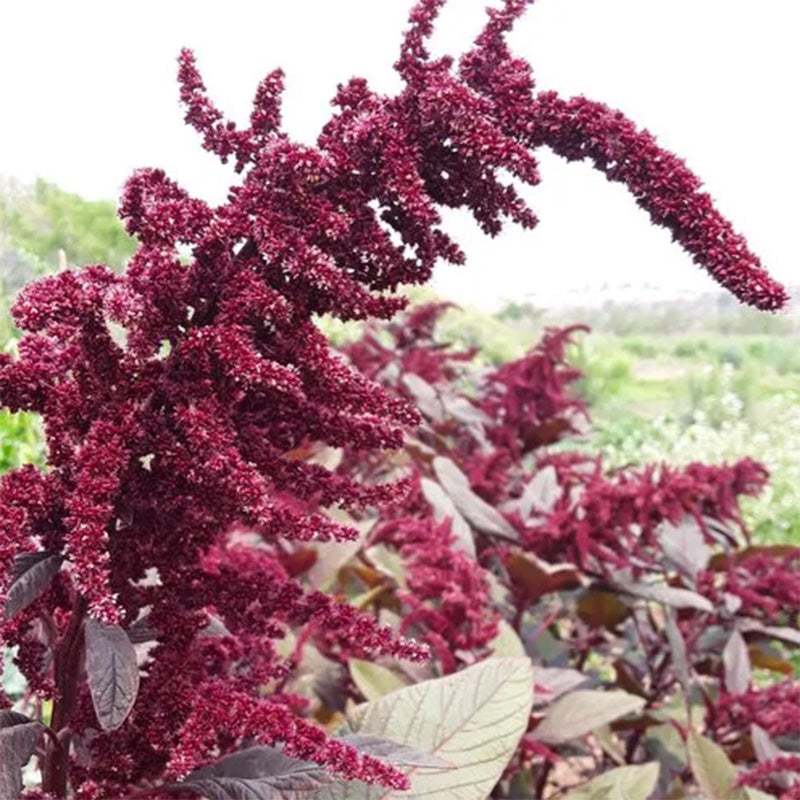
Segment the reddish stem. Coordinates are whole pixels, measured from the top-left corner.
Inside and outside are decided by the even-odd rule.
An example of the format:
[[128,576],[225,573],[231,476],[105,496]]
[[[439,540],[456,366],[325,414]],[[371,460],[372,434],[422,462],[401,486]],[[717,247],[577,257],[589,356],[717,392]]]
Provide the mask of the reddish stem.
[[87,606],[86,602],[80,595],[76,595],[69,624],[54,657],[56,692],[54,699],[50,728],[57,734],[57,741],[49,741],[43,766],[43,791],[57,797],[66,797],[69,744],[69,734],[67,727],[75,704],[79,674],[81,647],[81,637]]

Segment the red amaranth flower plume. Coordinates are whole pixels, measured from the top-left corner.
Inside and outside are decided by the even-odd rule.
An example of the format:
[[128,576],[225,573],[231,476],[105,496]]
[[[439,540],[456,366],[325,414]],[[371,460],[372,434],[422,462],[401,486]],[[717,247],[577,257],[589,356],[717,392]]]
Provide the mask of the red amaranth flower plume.
[[486,571],[469,555],[454,547],[455,539],[448,521],[437,524],[430,518],[420,520],[408,517],[396,519],[381,526],[374,535],[374,541],[386,542],[396,547],[408,570],[407,588],[398,593],[404,607],[401,629],[405,632],[413,631],[429,644],[440,662],[444,673],[454,672],[459,665],[459,654],[469,653],[472,658],[485,654],[487,645],[497,634],[500,615],[493,609]]
[[[588,158],[612,179],[624,182],[657,224],[665,225],[702,266],[743,301],[773,310],[786,300],[682,164],[624,118],[596,103],[535,94],[529,65],[511,55],[504,39],[527,0],[507,0],[457,67],[452,58],[430,59],[425,44],[443,0],[421,0],[414,9],[396,68],[404,84],[395,96],[378,95],[359,77],[338,88],[334,114],[312,146],[293,141],[281,129],[282,74],[274,71],[258,86],[248,128],[229,123],[208,97],[191,51],[179,55],[179,84],[187,121],[221,160],[233,159],[240,179],[221,206],[211,208],[157,169],[138,170],[126,184],[119,212],[139,246],[122,276],[99,264],[45,278],[21,292],[12,311],[23,333],[16,357],[0,354],[0,403],[42,415],[48,448],[47,470],[17,469],[0,482],[0,597],[10,593],[24,566],[43,564],[0,625],[0,639],[20,645],[17,659],[30,683],[53,700],[52,723],[62,745],[48,745],[43,760],[43,790],[65,798],[69,780],[87,799],[158,787],[168,771],[181,772],[203,758],[234,751],[251,738],[283,742],[287,752],[318,760],[337,772],[398,786],[398,774],[340,748],[295,712],[296,702],[278,689],[265,699],[264,684],[279,685],[292,665],[273,644],[292,626],[311,625],[371,653],[420,659],[424,650],[324,594],[307,591],[281,567],[295,542],[342,540],[358,535],[329,506],[364,514],[364,506],[400,499],[411,484],[359,480],[422,419],[411,403],[370,380],[334,351],[312,320],[320,313],[347,319],[391,318],[407,301],[393,294],[401,284],[426,282],[439,260],[461,263],[465,254],[441,227],[442,208],[465,208],[489,236],[509,220],[531,228],[537,220],[512,183],[537,184],[536,148],[545,144],[568,158]],[[575,463],[555,463],[560,480],[584,489],[588,524],[557,504],[550,516],[567,515],[551,536],[546,524],[521,522],[522,543],[545,552],[559,538],[559,552],[612,569],[627,547],[646,548],[654,521],[687,512],[735,518],[735,496],[760,483],[758,469],[692,467],[682,472],[628,476],[609,486],[599,475],[576,477]],[[516,430],[515,457],[534,446],[524,429],[530,419],[579,409],[562,391],[574,375],[558,367],[563,340],[555,333],[543,351],[495,375],[505,394],[486,401],[498,421],[463,396],[448,406],[420,437],[436,445],[444,415],[469,424],[456,431],[462,460],[486,498],[514,505],[528,476],[508,459],[489,457],[507,426]],[[448,594],[441,616],[417,609],[443,641],[481,647],[493,626],[473,602],[486,596],[479,569],[459,558],[445,565],[448,541],[414,555],[420,593],[429,581]],[[104,718],[84,677],[89,635],[101,623],[114,641],[145,645],[128,677],[142,688],[123,720]],[[417,382],[452,380],[458,369],[407,342],[405,368],[419,371]],[[338,470],[296,458],[298,452],[325,446],[348,449],[351,455]],[[550,383],[534,403],[519,393],[540,379]],[[491,519],[511,539],[511,507]],[[412,469],[431,471],[424,440]],[[596,520],[628,526],[625,534],[592,526]],[[431,324],[425,315],[413,323],[423,332]],[[219,732],[208,732],[221,713]]]

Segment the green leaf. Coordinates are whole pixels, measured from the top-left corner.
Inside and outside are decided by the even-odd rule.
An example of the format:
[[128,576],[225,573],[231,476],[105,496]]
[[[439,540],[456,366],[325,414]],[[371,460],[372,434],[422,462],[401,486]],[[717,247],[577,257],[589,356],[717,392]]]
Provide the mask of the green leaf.
[[379,544],[371,547],[365,553],[379,571],[394,579],[401,588],[407,588],[407,572],[403,560],[399,554],[383,545]]
[[722,748],[711,740],[692,731],[689,735],[687,746],[690,765],[696,781],[705,798],[709,800],[746,800],[746,794],[743,788],[733,789],[738,777],[738,773],[735,767],[730,761]]
[[489,642],[488,646],[495,657],[527,657],[524,645],[515,631],[509,623],[503,619],[501,619],[498,626],[498,632],[494,639]]
[[774,800],[775,796],[752,787],[748,786],[744,788],[744,797],[748,800]]
[[410,793],[375,786],[365,787],[351,784],[326,787],[313,800],[410,800],[414,798],[446,798],[450,800],[485,800],[499,779],[527,727],[532,703],[531,663],[528,658],[490,658],[453,675],[424,682],[398,690],[374,702],[357,707],[349,722],[356,732],[386,737],[442,759],[452,765],[449,769],[419,767],[406,770],[412,785]]
[[659,774],[659,764],[654,762],[641,765],[623,766],[611,770],[593,779],[587,783],[569,792],[560,800],[647,800],[655,790]]
[[561,744],[585,735],[600,727],[628,714],[640,711],[645,705],[645,699],[620,690],[610,691],[576,690],[565,695],[554,702],[548,709],[544,718],[534,731],[534,736],[539,740],[549,744]]
[[366,660],[351,658],[348,662],[348,668],[351,676],[358,689],[367,701],[373,701],[407,685],[398,675],[387,668]]

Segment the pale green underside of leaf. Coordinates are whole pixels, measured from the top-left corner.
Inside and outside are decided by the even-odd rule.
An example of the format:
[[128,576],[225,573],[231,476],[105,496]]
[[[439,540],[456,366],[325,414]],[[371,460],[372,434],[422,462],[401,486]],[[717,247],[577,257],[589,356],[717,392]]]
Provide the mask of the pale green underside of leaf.
[[748,800],[748,796],[744,788],[733,789],[738,777],[738,772],[721,747],[706,737],[690,732],[688,739],[687,746],[689,761],[694,777],[704,797],[710,800]]
[[407,771],[412,783],[411,792],[401,792],[381,787],[365,787],[352,784],[326,787],[313,800],[412,800],[416,798],[447,798],[451,800],[485,800],[500,777],[527,726],[532,703],[532,670],[529,658],[491,658],[453,675],[428,681],[398,690],[374,702],[358,706],[351,715],[350,724],[358,733],[382,736],[438,757],[452,765],[448,769],[412,768]]
[[582,736],[625,715],[641,710],[645,704],[645,699],[620,690],[608,691],[577,690],[569,693],[555,701],[548,709],[544,719],[534,731],[534,736],[539,740],[549,744],[560,744]]
[[369,701],[376,700],[405,686],[404,681],[397,675],[386,667],[365,660],[352,658],[348,662],[348,669],[351,677],[362,695]]
[[659,765],[655,761],[643,765],[623,766],[611,770],[595,778],[565,795],[561,800],[647,800],[653,792],[657,784],[659,772]]

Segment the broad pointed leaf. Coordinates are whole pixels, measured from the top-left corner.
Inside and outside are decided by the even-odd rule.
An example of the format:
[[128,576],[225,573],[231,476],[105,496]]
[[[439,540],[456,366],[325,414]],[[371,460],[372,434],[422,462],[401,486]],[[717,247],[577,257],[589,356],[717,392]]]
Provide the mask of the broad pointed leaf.
[[454,766],[448,761],[434,754],[424,752],[406,744],[393,741],[376,735],[361,733],[353,733],[341,737],[341,741],[354,747],[362,753],[387,762],[399,767],[438,769],[450,769]]
[[698,572],[706,568],[710,557],[710,550],[706,543],[702,530],[694,519],[687,517],[677,526],[667,521],[663,522],[657,530],[657,538],[666,557],[683,572],[694,580]]
[[757,632],[783,641],[800,647],[800,631],[795,628],[786,627],[768,626],[758,620],[750,618],[744,618],[737,623],[741,632]]
[[668,606],[665,610],[665,625],[667,638],[671,652],[674,670],[685,693],[690,691],[691,676],[685,642],[678,626],[674,611]]
[[453,461],[445,457],[436,457],[433,462],[433,467],[440,484],[450,497],[458,510],[470,523],[474,528],[486,534],[495,535],[516,539],[517,535],[516,531],[498,511],[473,492],[466,476],[456,465]]
[[621,600],[615,592],[596,589],[589,589],[581,594],[576,607],[576,612],[579,618],[593,628],[605,627],[609,630],[613,630],[631,615],[632,611],[630,606]]
[[102,728],[108,731],[117,729],[123,724],[135,702],[139,685],[139,674],[135,648],[122,628],[115,625],[105,625],[89,617],[85,625],[86,643],[86,667],[89,688],[95,712]]
[[678,608],[691,608],[710,613],[714,611],[714,605],[705,597],[690,590],[672,587],[664,584],[650,583],[616,582],[615,586],[619,591],[648,600],[659,602],[666,605]]
[[524,590],[528,598],[531,602],[543,595],[551,592],[571,590],[580,587],[583,581],[582,576],[575,564],[550,564],[529,553],[515,552],[508,561],[507,566],[508,571],[517,588]]
[[561,800],[648,800],[655,789],[658,781],[659,771],[659,763],[651,762],[646,764],[629,766],[622,766],[611,770],[591,780],[587,783],[569,792]]
[[537,472],[526,487],[519,501],[519,511],[524,521],[531,516],[532,512],[549,513],[562,493],[561,489],[558,483],[556,471],[554,465],[547,465]]
[[524,645],[512,626],[502,618],[498,625],[498,632],[494,639],[489,642],[488,646],[492,651],[493,655],[497,657],[526,657],[526,653]]
[[27,723],[32,721],[29,717],[19,712],[14,711],[10,709],[0,710],[0,729],[10,727]]
[[563,696],[554,702],[547,710],[545,717],[534,731],[535,738],[548,744],[561,744],[585,735],[628,714],[640,711],[645,705],[645,699],[620,690],[608,691],[577,690]]
[[746,800],[747,796],[743,788],[734,788],[738,778],[738,772],[721,747],[709,739],[691,731],[688,738],[687,747],[690,765],[696,781],[704,796],[710,800],[719,798],[721,800]]
[[[756,757],[759,763],[763,763],[786,756],[791,755],[788,751],[784,751],[776,744],[765,730],[756,724],[752,724],[750,728],[751,740]],[[792,783],[792,773],[788,771],[781,771],[772,774],[770,777],[784,789],[788,789]]]
[[751,678],[751,665],[747,645],[742,635],[738,630],[734,630],[731,635],[722,653],[722,657],[724,668],[724,677],[726,690],[733,694],[742,694],[746,692],[749,686]]
[[23,789],[22,769],[33,754],[44,730],[43,724],[15,712],[3,710],[0,714],[0,799],[5,800],[17,800]]
[[424,497],[432,507],[435,521],[440,522],[448,517],[451,521],[451,528],[455,538],[454,547],[464,551],[473,558],[476,558],[476,549],[470,526],[456,508],[452,500],[439,484],[432,480],[422,477],[421,482],[421,487]]
[[444,410],[439,394],[433,386],[415,373],[405,373],[402,378],[402,382],[411,395],[419,410],[429,419],[433,422],[441,422]]
[[318,764],[288,757],[273,747],[257,746],[226,756],[212,765],[193,771],[182,782],[170,788],[177,790],[191,790],[210,800],[301,800],[312,797],[323,786],[332,782],[335,778]]
[[547,704],[566,693],[587,682],[591,678],[580,671],[570,668],[548,667],[535,666],[533,671],[534,683],[537,689],[534,705]]
[[25,553],[16,556],[12,569],[12,582],[7,594],[4,612],[6,618],[10,619],[34,602],[49,585],[59,570],[62,562],[61,556],[55,553],[46,551]]
[[491,424],[491,418],[484,412],[463,396],[446,396],[442,398],[442,403],[446,412],[464,424],[479,428]]
[[406,684],[398,675],[387,668],[366,660],[351,658],[348,662],[348,669],[352,678],[358,689],[367,701],[373,701],[398,689],[403,688]]
[[420,683],[397,691],[376,702],[360,706],[352,716],[351,723],[358,732],[390,737],[419,750],[441,758],[453,766],[449,769],[414,768],[407,771],[413,786],[408,793],[381,787],[332,786],[323,790],[314,800],[408,800],[412,798],[447,798],[451,800],[485,800],[500,777],[527,726],[532,702],[531,664],[528,658],[491,658],[453,675]]
[[[181,783],[171,786],[173,790],[191,790],[211,800],[309,800],[317,797],[321,788],[331,786],[340,791],[367,791],[372,788],[358,781],[341,781],[319,764],[289,757],[274,747],[257,746],[226,756],[210,766],[195,770]],[[393,764],[401,768],[442,768],[448,765],[440,759],[379,737],[356,734],[339,739],[365,754]]]

